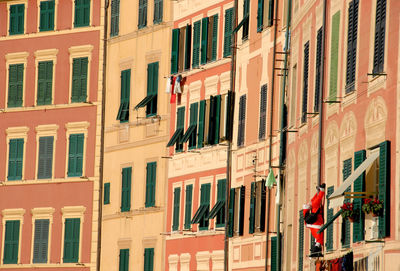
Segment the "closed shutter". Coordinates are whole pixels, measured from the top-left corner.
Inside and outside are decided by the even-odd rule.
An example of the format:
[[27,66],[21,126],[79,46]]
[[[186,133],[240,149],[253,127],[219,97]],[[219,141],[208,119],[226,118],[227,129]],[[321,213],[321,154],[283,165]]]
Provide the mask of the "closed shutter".
[[244,227],[244,219],[245,201],[245,186],[241,186],[240,189],[240,200],[239,217],[239,235],[241,236],[243,235]]
[[68,177],[75,177],[82,176],[83,162],[84,137],[84,134],[74,134],[69,136],[69,152],[68,173]]
[[122,249],[120,250],[119,267],[119,271],[128,271],[129,269],[129,249]]
[[162,22],[163,18],[163,0],[154,0],[154,16],[153,23],[156,24]]
[[246,109],[246,95],[242,95],[240,98],[239,103],[239,115],[238,132],[237,146],[242,146],[244,142],[245,130]]
[[172,42],[171,61],[171,74],[174,74],[178,72],[178,67],[179,49],[179,39],[180,29],[178,28],[172,30]]
[[309,64],[309,40],[304,46],[304,63],[303,70],[304,68],[303,75],[303,86],[302,105],[302,117],[301,119],[302,123],[305,123],[307,119],[308,99],[308,84]]
[[148,65],[147,92],[147,96],[154,95],[154,96],[151,101],[147,104],[146,111],[146,116],[152,116],[157,114],[157,105],[158,83],[159,75],[158,77],[159,66],[159,62],[155,62]]
[[330,84],[329,95],[329,100],[331,100],[335,101],[337,97],[337,92],[338,70],[338,64],[339,42],[339,38],[340,16],[340,10],[333,15],[332,20],[331,44],[330,59],[330,81],[329,86]]
[[[330,224],[327,229],[326,234],[325,246],[327,251],[331,251],[333,248],[333,231],[334,229],[333,224]],[[327,220],[325,221],[330,221],[333,216],[333,209],[331,208],[329,208],[329,204],[330,200],[328,198],[327,203]],[[327,199],[334,191],[334,186],[331,186],[327,188]]]
[[24,139],[11,139],[9,143],[9,152],[8,173],[8,181],[16,180],[20,180],[22,179],[23,159],[24,143]]
[[202,148],[204,145],[204,124],[205,118],[206,102],[207,101],[203,100],[201,101],[200,102],[199,119],[198,126],[199,124],[198,131],[198,135],[197,146],[198,148]]
[[271,271],[277,271],[277,238],[278,237],[275,236],[271,237]]
[[147,172],[146,179],[146,198],[145,207],[151,207],[155,206],[155,198],[156,178],[156,162],[149,162],[151,163],[147,163],[147,167],[146,168]]
[[15,5],[11,5],[10,8],[10,16],[9,29],[9,33],[10,35],[23,34],[24,32],[24,25],[25,5],[23,4],[19,4]]
[[346,94],[354,90],[354,86],[356,66],[356,61],[357,39],[358,15],[358,0],[354,0],[349,3],[348,14],[348,25],[347,48],[347,56],[346,79],[346,86],[345,90]]
[[64,246],[64,253],[63,262],[66,263],[74,263],[78,262],[79,258],[79,250],[80,228],[80,218],[73,218],[71,219],[65,219],[65,223]]
[[379,200],[383,202],[384,207],[383,208],[382,214],[379,218],[378,227],[379,230],[378,235],[379,238],[382,238],[390,236],[390,207],[391,203],[390,201],[391,197],[390,192],[391,188],[390,167],[390,141],[385,141],[380,144],[379,169],[379,182],[378,186],[379,192],[379,197],[378,195]]
[[180,206],[180,195],[181,189],[179,188],[175,188],[174,191],[174,195],[173,214],[173,221],[172,230],[176,231],[177,230],[179,229],[179,224]]
[[33,257],[33,263],[47,263],[48,256],[48,247],[49,225],[49,219],[39,219],[35,220],[34,240]]
[[37,105],[46,105],[51,104],[52,100],[52,88],[53,66],[53,62],[51,61],[47,61],[45,62],[39,62],[38,67],[38,74],[37,101]]
[[217,14],[213,16],[212,34],[211,51],[211,61],[215,61],[217,58],[218,37],[218,14]]
[[110,183],[105,183],[104,186],[104,204],[109,204],[110,202]]
[[186,229],[190,229],[191,223],[192,204],[192,197],[193,189],[193,185],[188,185],[186,186],[185,197],[185,221],[184,228]]
[[201,20],[201,64],[206,64],[207,60],[207,53],[208,35],[208,27],[209,19],[210,18],[206,17]]
[[133,168],[129,167],[127,168],[123,168],[122,171],[122,186],[121,205],[121,212],[125,212],[130,211],[131,203],[131,179],[132,169]]
[[234,221],[235,197],[235,188],[231,188],[230,191],[229,206],[228,210],[229,218],[228,216],[229,221],[228,226],[228,235],[229,237],[233,237],[234,229]]
[[139,29],[144,28],[147,24],[147,0],[139,0],[139,14],[138,27]]
[[145,249],[144,260],[144,271],[153,271],[154,263],[154,248],[147,248]]
[[53,157],[53,146],[54,138],[55,137],[52,136],[48,137],[40,137],[39,140],[39,147],[38,168],[38,179],[48,179],[52,177]]
[[111,37],[116,36],[119,34],[119,22],[120,4],[120,0],[112,0],[111,5],[111,18],[110,35]]
[[298,248],[298,271],[302,271],[303,270],[303,266],[304,248],[304,223],[303,212],[301,209],[299,212],[299,223]]
[[85,102],[87,97],[87,79],[88,63],[88,59],[87,57],[85,58],[75,58],[73,61],[72,87],[72,93],[71,102]]
[[225,18],[224,37],[224,46],[223,51],[224,49],[223,56],[226,57],[227,57],[231,55],[232,51],[231,45],[232,43],[232,37],[231,37],[233,25],[233,12],[234,12],[233,8],[232,8],[225,10]]
[[[342,247],[346,248],[350,246],[350,223],[348,219],[342,219],[342,223],[341,240]],[[352,169],[352,160],[351,158],[344,161],[343,162],[343,181],[344,181],[351,175]],[[350,192],[351,190],[351,186],[350,186],[344,191],[346,192]],[[346,203],[350,202],[348,201],[350,200],[345,198],[344,201]]]
[[24,64],[11,64],[13,65],[9,65],[9,78],[8,99],[8,107],[21,107],[23,104],[23,84],[24,68]]
[[250,204],[249,224],[249,232],[250,234],[254,233],[255,223],[255,213],[256,195],[255,182],[252,182],[251,185]]
[[54,29],[54,0],[50,1],[41,1],[40,4],[40,19],[39,30],[42,31],[49,31]]
[[[361,198],[356,198],[353,200],[354,208],[354,209],[359,210],[359,217],[353,223],[353,243],[359,242],[364,240],[364,212],[360,211],[363,203]],[[365,190],[365,172],[363,172],[354,182],[353,192],[364,192]],[[354,170],[358,168],[363,161],[364,161],[366,157],[366,153],[365,150],[362,150],[354,153]]]
[[257,30],[258,32],[262,31],[263,27],[263,19],[264,13],[263,15],[264,7],[264,0],[258,0],[257,11]]
[[266,117],[267,98],[267,84],[266,84],[261,87],[260,96],[260,107],[259,126],[259,140],[261,140],[265,139],[266,129],[266,121],[267,115]]
[[192,31],[192,27],[191,25],[187,25],[186,27],[185,44],[185,61],[184,68],[185,70],[189,70],[190,69],[191,53],[191,45],[192,37],[191,39]]
[[319,112],[319,103],[321,88],[322,65],[322,26],[318,31],[317,35],[316,62],[315,84],[314,108],[314,112]]
[[375,74],[383,72],[384,64],[385,39],[386,12],[386,0],[376,0],[376,10],[375,33],[374,52],[373,73]]
[[181,140],[184,134],[183,131],[184,131],[185,121],[185,107],[179,107],[177,111],[177,123],[176,130],[180,130],[181,131],[176,142],[176,146],[175,147],[176,152],[181,152],[183,149],[183,143],[180,142],[183,140]]
[[5,227],[4,242],[4,249],[3,264],[17,264],[18,262],[19,241],[20,221],[18,220],[8,220],[10,221],[6,221]]
[[[244,0],[243,5],[243,18],[242,35],[242,39],[244,40],[248,38],[249,30],[249,24],[250,16],[249,18],[250,6],[250,0]],[[247,20],[246,18],[247,16]]]
[[269,0],[268,11],[268,19],[267,26],[271,26],[273,25],[274,9],[274,0]]
[[90,0],[75,0],[75,17],[74,26],[77,27],[89,26],[90,20]]
[[195,68],[199,66],[200,56],[200,51],[201,29],[201,21],[198,21],[194,23],[193,43],[193,47],[192,68]]
[[121,95],[120,108],[117,117],[120,121],[121,122],[125,122],[129,121],[129,117],[130,97],[130,90],[131,70],[129,69],[121,72]]

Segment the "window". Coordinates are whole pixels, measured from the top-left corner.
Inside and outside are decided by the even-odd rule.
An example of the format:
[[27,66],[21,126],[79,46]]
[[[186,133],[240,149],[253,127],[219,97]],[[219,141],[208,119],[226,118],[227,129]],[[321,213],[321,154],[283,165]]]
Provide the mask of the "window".
[[121,212],[126,212],[130,211],[131,203],[131,181],[132,169],[131,167],[127,167],[122,169],[122,187],[121,206]]
[[178,72],[178,67],[179,49],[179,43],[180,29],[178,28],[172,30],[172,34],[171,59],[171,74],[174,74]]
[[274,9],[274,0],[268,0],[268,7],[267,22],[267,26],[271,26],[273,25]]
[[[171,73],[174,74],[178,72],[183,72],[181,71],[190,69],[191,40],[191,33],[192,28],[189,24],[184,27],[173,29],[172,34],[172,40],[171,63]],[[199,48],[199,40],[194,42],[193,48]],[[198,49],[197,52],[197,58],[195,59],[198,67]],[[196,31],[200,31],[200,25],[198,25],[198,30],[196,27]],[[199,33],[195,32],[196,36]],[[197,28],[197,24],[195,22],[196,26]]]
[[8,107],[19,107],[23,106],[23,90],[24,68],[24,64],[11,64],[13,65],[9,65],[9,77],[8,98]]
[[18,220],[9,220],[7,221],[6,221],[4,238],[4,247],[3,264],[17,264],[18,262],[19,243],[20,229],[20,221]]
[[376,8],[375,31],[374,53],[373,68],[373,73],[375,74],[383,72],[384,68],[384,57],[385,45],[386,11],[386,0],[376,0]]
[[257,11],[257,30],[258,32],[262,31],[263,27],[263,21],[264,13],[263,15],[264,9],[264,0],[258,0]]
[[209,183],[205,183],[207,184],[202,184],[200,190],[200,205],[193,218],[191,222],[193,224],[199,224],[199,229],[202,230],[207,230],[208,228],[209,222],[208,218],[210,205],[210,200],[211,184]]
[[210,145],[218,144],[219,142],[220,136],[219,138],[220,132],[220,124],[221,102],[221,95],[216,95],[218,96],[211,96],[210,99],[210,108],[209,113],[208,132],[207,143]]
[[80,232],[80,218],[67,218],[69,219],[65,219],[64,240],[64,247],[63,262],[66,263],[77,263],[79,260],[79,254]]
[[131,70],[129,69],[121,72],[121,96],[120,105],[117,116],[117,120],[120,120],[121,124],[123,122],[128,122],[129,120],[129,115],[130,95],[130,88]]
[[[325,242],[326,250],[329,251],[333,250],[333,235],[334,225],[332,224],[330,224],[327,229]],[[330,195],[334,192],[334,186],[331,186],[327,188],[327,219],[326,221],[330,221],[333,217],[334,216],[334,212],[333,208],[328,208],[330,206],[329,204],[330,200],[328,199]]]
[[10,6],[9,35],[13,35],[22,34],[24,33],[24,24],[25,8],[25,4],[15,4],[17,5],[12,5]]
[[192,64],[192,68],[196,68],[199,66],[200,56],[200,52],[201,30],[201,21],[198,21],[194,23],[193,43],[193,51]]
[[260,232],[265,232],[265,204],[266,196],[265,181],[258,182],[251,182],[250,206],[249,229],[249,233]]
[[234,234],[237,235],[241,236],[243,235],[244,225],[244,219],[245,199],[245,186],[240,186],[242,187],[235,188],[233,193],[234,197],[233,202],[234,200],[233,207],[233,218],[232,216],[233,228]]
[[119,260],[119,271],[128,271],[129,269],[129,249],[120,249]]
[[139,11],[138,28],[140,29],[146,27],[147,23],[147,0],[139,0]]
[[297,270],[302,271],[303,269],[303,263],[304,245],[304,223],[303,212],[301,209],[299,212],[299,227],[298,246],[298,266]]
[[147,96],[137,105],[136,105],[135,109],[146,106],[146,115],[147,117],[156,115],[157,113],[157,105],[158,83],[158,75],[159,63],[156,62],[148,64],[147,73]]
[[75,2],[75,10],[74,27],[80,27],[89,26],[90,22],[90,1],[92,0],[74,0]]
[[86,57],[82,58],[74,58],[73,60],[72,83],[72,92],[71,101],[72,103],[79,102],[85,102],[87,97],[87,90],[88,68],[88,59],[89,58]]
[[278,237],[274,236],[270,238],[271,246],[271,270],[277,270],[277,238]]
[[217,54],[217,49],[218,27],[218,14],[210,17],[206,17],[201,20],[201,57],[200,61],[202,65],[212,61],[216,60]]
[[185,116],[185,107],[179,107],[177,111],[177,119],[176,130],[167,145],[167,147],[174,146],[172,145],[176,144],[176,149],[175,147],[176,152],[181,152],[183,149],[183,145],[184,144],[180,143],[183,136]]
[[184,143],[189,140],[189,149],[197,148],[196,147],[197,125],[198,107],[198,103],[192,103],[190,107],[190,121],[189,126],[182,138],[181,142]]
[[[342,219],[341,232],[341,244],[343,248],[348,248],[350,245],[350,222],[346,219]],[[344,161],[343,162],[343,172],[342,170],[343,177],[343,181],[344,181],[351,175],[352,169],[352,160],[351,158]],[[351,186],[349,186],[346,190],[345,192],[350,192],[351,190]],[[351,201],[345,197],[344,202],[345,203],[347,203]]]
[[[365,223],[365,219],[364,212],[360,211],[359,216],[353,223],[353,243],[359,242],[364,240]],[[365,192],[365,171],[354,181],[353,192]],[[365,150],[361,150],[354,153],[354,171],[359,167],[366,158],[366,154]],[[353,200],[354,208],[355,209],[361,210],[363,199],[361,198],[356,198]]]
[[161,23],[163,19],[163,0],[154,0],[154,16],[153,23],[156,24]]
[[188,70],[190,69],[191,57],[191,43],[192,37],[191,39],[192,31],[192,27],[191,25],[187,25],[185,29],[185,49],[184,66],[184,70]]
[[201,64],[206,64],[207,62],[207,53],[208,31],[209,19],[210,18],[206,17],[201,20],[201,61],[200,59]]
[[349,5],[348,12],[348,26],[347,49],[347,56],[346,79],[346,86],[345,90],[346,94],[354,90],[355,85],[356,66],[357,44],[357,38],[358,32],[357,34],[358,24],[358,12],[359,0],[352,0]]
[[103,197],[104,201],[104,205],[109,204],[110,204],[110,183],[104,183],[104,195]]
[[52,103],[53,73],[53,61],[44,61],[38,63],[38,76],[37,97],[37,105],[48,105]]
[[301,122],[304,123],[307,121],[308,98],[308,84],[309,64],[309,40],[304,46],[304,61],[303,70],[304,68],[303,75],[303,84],[302,103],[302,113]]
[[329,87],[330,85],[329,92],[329,100],[334,101],[336,101],[337,95],[338,68],[339,41],[340,14],[340,10],[332,16],[332,26],[331,39],[330,62],[330,80]]
[[47,263],[48,259],[48,250],[49,228],[49,223],[50,225],[49,219],[36,219],[35,221],[34,238],[33,259],[33,263]]
[[199,128],[198,129],[198,135],[197,146],[198,148],[202,148],[204,145],[204,140],[205,122],[206,103],[206,102],[207,101],[204,100],[200,101],[200,103],[199,120],[198,124]]
[[144,259],[144,271],[153,271],[154,263],[154,248],[145,248]]
[[174,187],[174,192],[173,211],[173,222],[172,229],[173,231],[177,231],[179,228],[180,207],[180,198],[181,188],[179,187],[175,188]]
[[24,139],[11,139],[9,143],[9,151],[8,172],[8,181],[21,180],[22,178],[23,163],[24,143]]
[[68,177],[77,177],[82,176],[83,170],[83,163],[84,141],[84,134],[73,134],[69,136],[69,147],[68,168]]
[[225,10],[225,18],[224,37],[224,48],[223,56],[226,57],[230,56],[232,52],[232,41],[233,21],[233,8],[232,8]]
[[185,195],[185,221],[184,228],[186,229],[190,229],[191,225],[192,204],[193,185],[191,184],[186,186]]
[[120,0],[112,0],[111,3],[111,20],[110,33],[110,37],[118,36],[119,32],[119,24],[120,6]]
[[261,87],[260,96],[260,107],[259,126],[259,140],[263,140],[265,139],[266,129],[266,120],[267,116],[266,112],[267,102],[267,84],[266,84]]
[[314,108],[314,112],[319,112],[319,101],[320,97],[321,89],[322,64],[322,27],[318,30],[317,34],[316,55],[315,84]]
[[52,136],[49,136],[45,137],[40,137],[39,140],[39,146],[38,167],[38,179],[48,179],[52,178],[53,158],[53,147],[54,137]]
[[146,198],[145,207],[153,207],[155,206],[156,186],[156,171],[157,163],[155,162],[149,162],[151,163],[147,163],[146,170],[147,171],[146,178]]
[[216,217],[216,227],[223,227],[225,224],[225,200],[226,190],[225,192],[226,186],[226,179],[220,179],[222,180],[218,180],[217,187],[217,200],[214,206],[211,210],[208,216],[208,219],[212,219]]
[[249,29],[249,22],[250,4],[250,0],[244,0],[243,5],[243,13],[242,38],[244,40],[248,39]]
[[240,98],[239,103],[239,114],[238,119],[239,117],[238,126],[238,132],[237,145],[239,146],[243,146],[244,142],[245,130],[246,109],[246,95],[242,95]]
[[54,24],[55,4],[54,0],[50,0],[52,1],[41,1],[40,4],[40,24],[39,29],[41,32],[44,31],[49,31],[54,30]]

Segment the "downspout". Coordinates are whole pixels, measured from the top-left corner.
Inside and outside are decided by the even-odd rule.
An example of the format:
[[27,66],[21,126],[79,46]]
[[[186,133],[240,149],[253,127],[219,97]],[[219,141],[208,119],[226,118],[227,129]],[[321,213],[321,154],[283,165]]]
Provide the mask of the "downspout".
[[322,49],[321,56],[322,54],[321,62],[322,60],[321,67],[321,83],[319,87],[320,96],[319,103],[319,131],[318,154],[318,176],[317,174],[318,185],[322,184],[321,183],[321,178],[322,172],[321,174],[322,160],[322,146],[323,124],[323,100],[325,76],[325,53],[326,31],[326,18],[327,0],[324,0],[323,13],[323,17],[322,46],[321,51]]
[[[283,80],[281,90],[280,111],[281,109],[280,132],[280,143],[279,166],[279,176],[277,184],[277,193],[283,193],[282,188],[282,182],[285,178],[283,171],[285,156],[284,152],[286,152],[287,122],[285,116],[287,114],[287,110],[285,108],[285,93],[287,80],[288,70],[288,55],[290,51],[289,46],[290,34],[291,12],[291,0],[288,0],[287,10],[286,31],[285,36],[284,59]],[[281,254],[282,250],[281,243],[280,220],[281,206],[280,200],[276,200],[276,218],[277,240],[277,270],[279,271],[282,269]],[[279,197],[281,195],[276,195]]]
[[[224,271],[229,271],[229,208],[230,196],[231,178],[232,156],[232,150],[233,128],[233,122],[235,102],[235,81],[236,63],[237,35],[237,31],[231,34],[232,54],[231,59],[230,82],[230,90],[232,94],[231,96],[229,112],[229,118],[230,122],[228,123],[229,127],[229,134],[227,137],[228,144],[227,153],[226,183],[225,200],[225,229],[224,252]],[[232,29],[235,29],[237,25],[238,0],[235,0],[234,3],[233,21],[234,23]]]
[[104,170],[103,166],[104,162],[104,145],[105,123],[105,112],[106,90],[106,85],[107,51],[107,44],[108,22],[108,12],[109,0],[106,0],[104,8],[104,24],[103,47],[103,61],[102,84],[102,103],[101,120],[100,151],[99,180],[99,184],[98,219],[98,224],[97,249],[96,270],[100,271],[101,267],[101,254],[102,220],[103,196],[103,186]]
[[[273,116],[274,94],[275,75],[276,49],[276,43],[278,27],[277,12],[278,14],[278,5],[279,1],[275,1],[275,8],[273,17],[274,25],[274,31],[273,52],[272,67],[271,90],[271,97],[270,102],[271,110],[269,126],[269,169],[273,168],[272,167],[272,141],[273,135],[272,137],[273,127]],[[268,258],[269,252],[268,248],[269,232],[270,217],[271,199],[271,191],[272,190],[268,189],[268,196],[267,213],[266,236],[266,247],[265,266],[265,270],[267,270],[268,264]]]

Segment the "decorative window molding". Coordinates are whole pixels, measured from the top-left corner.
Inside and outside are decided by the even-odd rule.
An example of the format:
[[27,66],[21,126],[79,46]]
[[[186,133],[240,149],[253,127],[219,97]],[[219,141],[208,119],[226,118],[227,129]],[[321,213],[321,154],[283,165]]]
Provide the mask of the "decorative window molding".
[[211,255],[209,251],[200,251],[202,252],[197,252],[196,255],[197,269],[200,270],[209,270],[209,265],[210,257]]
[[216,95],[218,90],[217,90],[218,88],[219,76],[217,75],[208,77],[204,80],[205,90],[205,99],[210,99],[208,98],[212,95]]
[[133,66],[134,68],[134,59],[132,57],[128,57],[130,58],[127,58],[120,60],[119,65],[119,67],[121,71],[124,70],[131,69],[131,71]]
[[144,248],[155,248],[156,246],[157,241],[157,237],[155,236],[151,236],[153,237],[144,237],[142,241],[143,247]]
[[178,269],[179,257],[180,256],[176,254],[172,254],[168,256],[168,260],[169,268],[170,271],[177,271]]
[[229,91],[231,86],[230,85],[230,72],[228,71],[229,72],[225,72],[221,74],[220,75],[220,94],[224,94],[228,92]]
[[[22,263],[21,262],[21,245],[22,227],[24,219],[25,209],[19,208],[17,209],[6,209],[2,210],[2,238],[1,245],[2,253],[4,253],[5,236],[6,226],[6,222],[9,220],[16,220],[20,221],[18,243],[18,264]],[[4,267],[4,263],[2,258],[1,263]],[[12,264],[7,264],[8,267]]]
[[131,249],[132,239],[130,238],[119,238],[117,242],[117,245],[119,249]]

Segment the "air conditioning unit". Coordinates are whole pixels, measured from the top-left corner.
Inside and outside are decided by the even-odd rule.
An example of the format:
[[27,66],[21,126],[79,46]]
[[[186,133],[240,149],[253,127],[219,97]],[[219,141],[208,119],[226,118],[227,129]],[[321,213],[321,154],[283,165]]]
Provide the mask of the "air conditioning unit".
[[378,239],[379,228],[378,225],[378,217],[373,217],[371,218],[370,229],[370,234],[369,239],[373,240],[374,239]]

